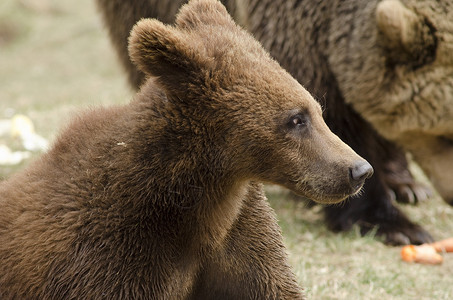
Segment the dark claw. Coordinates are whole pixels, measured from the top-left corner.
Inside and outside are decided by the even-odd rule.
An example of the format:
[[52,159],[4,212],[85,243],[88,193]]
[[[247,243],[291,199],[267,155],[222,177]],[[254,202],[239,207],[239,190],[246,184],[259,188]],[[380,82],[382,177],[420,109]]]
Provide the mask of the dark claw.
[[410,204],[416,204],[420,202],[425,201],[430,198],[433,194],[431,189],[427,186],[420,183],[412,182],[414,183],[395,185],[391,187],[394,196],[394,200],[395,200],[401,203]]
[[393,228],[390,230],[382,230],[381,233],[385,240],[385,244],[394,246],[412,244],[419,245],[425,243],[430,243],[435,241],[430,234],[421,227],[414,224],[410,224],[412,225],[404,228]]
[[395,200],[401,203],[416,204],[419,202],[424,201],[431,197],[433,193],[429,186],[416,182],[408,168],[408,164],[404,152],[394,149],[393,158],[391,155],[389,160],[382,166],[383,182],[388,195],[393,200]]
[[[430,243],[435,241],[430,234],[421,227],[411,222],[406,219],[403,223],[403,219],[399,219],[399,225],[390,226],[390,224],[375,225],[379,227],[376,232],[376,237],[382,237],[385,244],[393,246],[406,245],[410,244],[419,245],[425,243]],[[363,222],[359,222],[361,234],[364,235],[368,233],[372,228],[371,224],[364,224]]]
[[411,244],[411,241],[409,237],[404,234],[400,232],[390,232],[385,235],[385,244],[390,245],[395,245],[393,246],[400,245],[406,245]]

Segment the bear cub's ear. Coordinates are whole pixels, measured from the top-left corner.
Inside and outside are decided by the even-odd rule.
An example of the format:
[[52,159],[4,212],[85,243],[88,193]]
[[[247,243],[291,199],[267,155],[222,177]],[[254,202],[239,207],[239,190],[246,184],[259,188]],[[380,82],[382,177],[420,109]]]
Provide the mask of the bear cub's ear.
[[131,59],[139,69],[149,76],[159,77],[159,81],[165,85],[175,87],[188,80],[193,72],[198,72],[202,64],[199,60],[195,50],[186,42],[181,32],[173,26],[166,25],[154,19],[141,19],[133,28],[129,40],[128,50]]
[[183,5],[180,10],[176,17],[176,23],[178,27],[183,28],[195,28],[200,25],[205,24],[217,25],[224,26],[235,26],[234,21],[228,13],[225,7],[219,1],[215,0],[210,1],[202,0],[191,0],[190,3]]

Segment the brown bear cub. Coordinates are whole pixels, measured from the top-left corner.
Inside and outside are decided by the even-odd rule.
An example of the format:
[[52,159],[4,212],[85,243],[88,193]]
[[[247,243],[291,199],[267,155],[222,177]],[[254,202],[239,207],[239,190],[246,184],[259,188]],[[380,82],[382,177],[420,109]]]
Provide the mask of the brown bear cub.
[[149,78],[130,105],[92,110],[80,116],[60,135],[50,151],[28,169],[0,184],[0,299],[298,299],[304,296],[289,266],[279,227],[258,182],[270,182],[287,187],[295,192],[323,203],[334,203],[358,192],[372,172],[370,165],[333,134],[323,121],[321,108],[305,89],[275,62],[252,37],[234,23],[223,6],[216,0],[194,0],[180,9],[175,26],[167,26],[156,20],[142,20],[134,27],[129,42],[130,57]]

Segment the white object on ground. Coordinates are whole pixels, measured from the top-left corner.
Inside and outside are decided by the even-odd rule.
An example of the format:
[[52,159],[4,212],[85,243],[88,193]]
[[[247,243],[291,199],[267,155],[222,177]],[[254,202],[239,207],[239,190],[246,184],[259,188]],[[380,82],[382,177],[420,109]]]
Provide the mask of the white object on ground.
[[0,165],[13,165],[21,163],[24,160],[32,156],[29,151],[46,151],[49,142],[41,136],[35,133],[33,122],[26,116],[22,115],[15,115],[10,119],[4,119],[0,120],[0,137],[3,136],[9,135],[20,140],[24,149],[28,151],[12,151],[7,145],[0,144]]
[[7,119],[4,119],[0,120],[0,136],[2,136],[7,135],[11,133],[11,120]]
[[31,156],[31,153],[27,151],[12,151],[5,145],[0,145],[0,165],[14,165],[18,164]]
[[21,115],[15,115],[11,120],[11,135],[14,137],[18,137],[20,138],[25,149],[31,151],[45,151],[48,146],[48,141],[39,135],[35,133],[34,126],[31,120],[27,116]]

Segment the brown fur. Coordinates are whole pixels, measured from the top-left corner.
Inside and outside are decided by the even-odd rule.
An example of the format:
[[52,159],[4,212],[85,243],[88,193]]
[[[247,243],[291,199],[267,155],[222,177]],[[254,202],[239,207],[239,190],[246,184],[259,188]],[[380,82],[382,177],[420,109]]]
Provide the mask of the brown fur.
[[371,167],[329,130],[323,120],[319,104],[244,31],[237,27],[219,2],[211,0],[194,0],[180,10],[175,26],[167,26],[156,20],[143,20],[134,27],[129,44],[131,58],[149,78],[130,105],[98,109],[82,114],[61,134],[49,152],[21,173],[0,184],[0,299],[300,299],[303,295],[289,266],[279,227],[258,181],[277,183],[324,203],[337,202],[358,191],[372,171]]
[[[432,237],[419,226],[413,223],[393,204],[393,200],[415,203],[426,199],[430,193],[428,188],[414,181],[408,169],[405,151],[409,151],[426,172],[437,189],[448,203],[453,197],[451,164],[453,160],[452,105],[452,66],[451,45],[453,28],[451,24],[453,10],[451,1],[413,0],[366,0],[224,0],[223,2],[238,22],[250,31],[290,73],[324,104],[326,122],[337,135],[373,165],[376,176],[366,184],[360,197],[353,199],[346,205],[326,208],[327,221],[333,230],[347,230],[355,223],[359,223],[364,233],[376,225],[378,235],[384,235],[386,242],[391,244],[422,243],[431,241]],[[135,78],[144,78],[128,60],[126,48],[121,43],[125,41],[127,35],[118,35],[118,30],[129,31],[132,20],[121,12],[136,8],[138,13],[135,20],[148,14],[162,18],[169,22],[173,21],[174,9],[164,10],[170,4],[175,8],[185,0],[158,1],[148,0],[109,1],[97,0],[99,6],[118,52],[129,75]],[[132,85],[138,87],[140,81],[131,80]],[[112,22],[112,15],[117,18]]]
[[[453,175],[451,171],[453,166],[453,77],[453,2],[448,0],[433,1],[429,0],[384,0],[382,1],[363,2],[361,17],[351,21],[355,29],[350,37],[345,38],[344,31],[340,30],[332,37],[337,43],[331,48],[330,62],[346,100],[384,137],[395,142],[411,153],[430,178],[433,184],[446,201],[453,203]],[[333,25],[342,29],[340,22]]]

